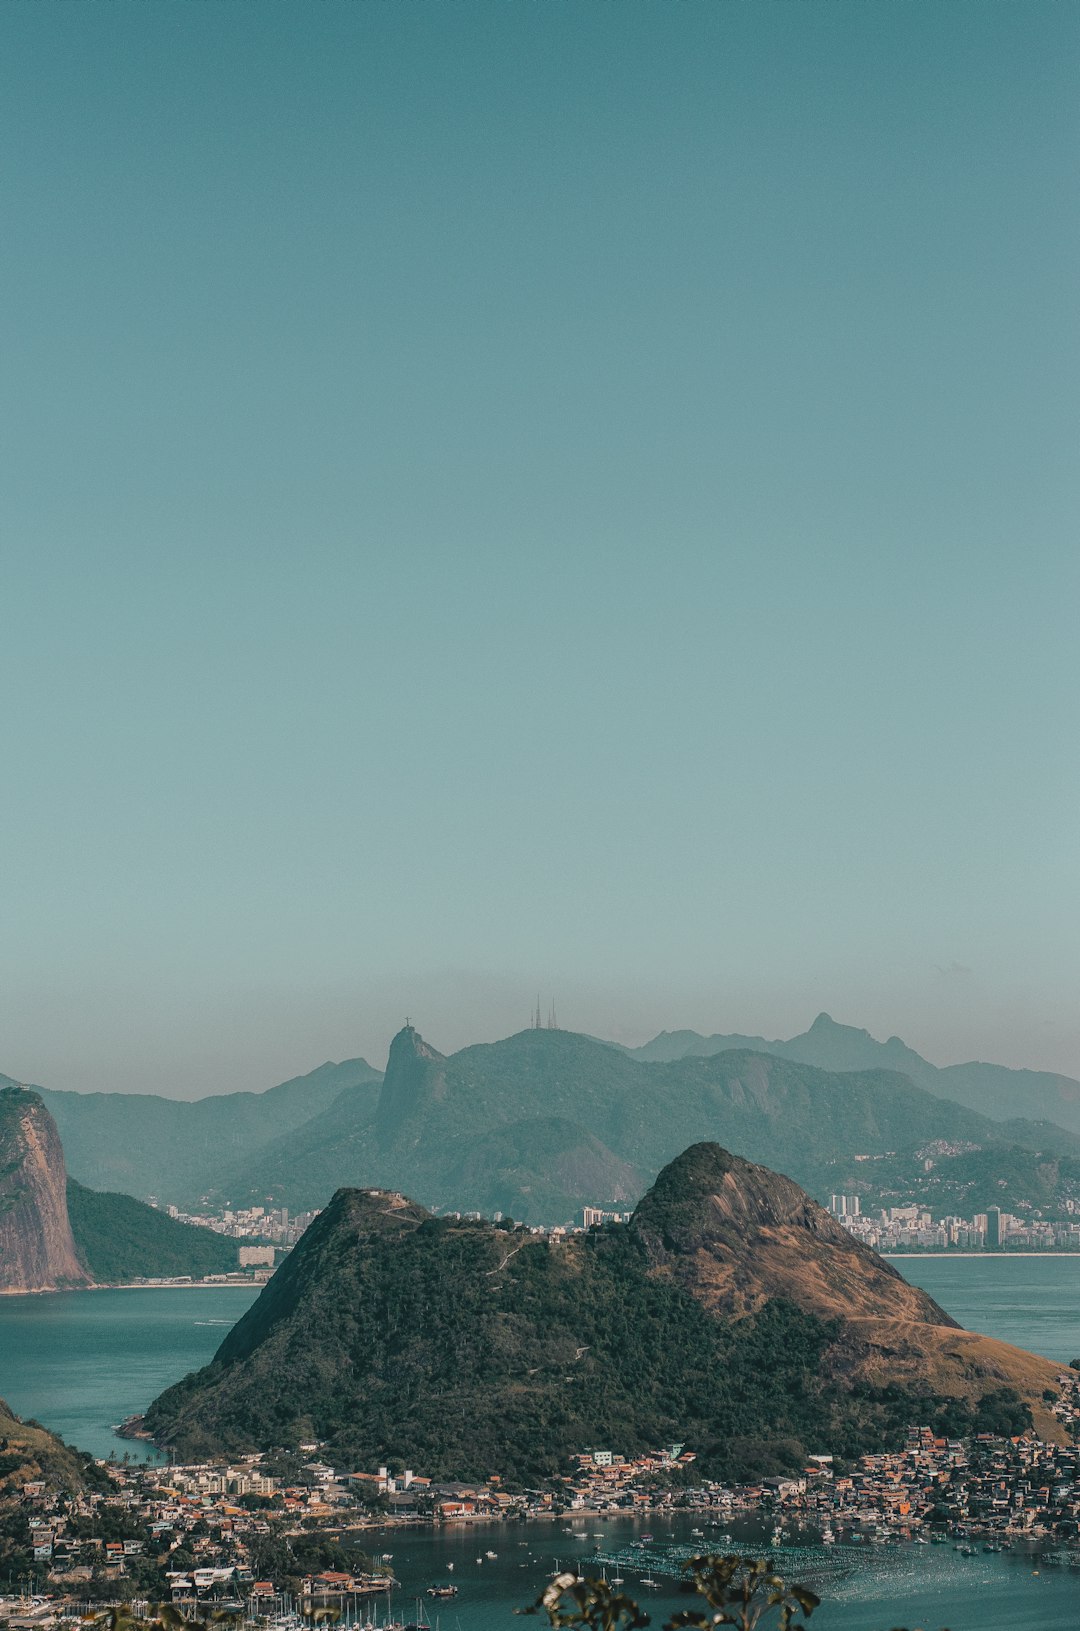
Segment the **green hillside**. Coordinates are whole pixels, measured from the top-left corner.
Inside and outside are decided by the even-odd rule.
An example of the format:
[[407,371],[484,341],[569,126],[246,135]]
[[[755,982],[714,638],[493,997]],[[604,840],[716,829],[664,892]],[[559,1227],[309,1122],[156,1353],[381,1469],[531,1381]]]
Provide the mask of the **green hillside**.
[[[800,1465],[813,1449],[848,1455],[896,1441],[911,1421],[932,1421],[951,1431],[990,1421],[1018,1428],[1031,1417],[1015,1391],[998,1391],[1030,1359],[1000,1345],[987,1370],[967,1364],[962,1346],[986,1343],[958,1330],[931,1300],[849,1236],[789,1181],[704,1144],[672,1162],[629,1226],[609,1227],[555,1241],[481,1222],[438,1219],[398,1194],[341,1190],[223,1343],[211,1364],[160,1395],[147,1414],[146,1426],[185,1457],[292,1446],[310,1437],[328,1441],[334,1460],[370,1467],[393,1457],[438,1476],[476,1478],[499,1472],[524,1482],[559,1472],[572,1452],[600,1443],[630,1454],[675,1438],[692,1443],[703,1470],[746,1476]],[[887,1358],[875,1333],[879,1319],[894,1345],[901,1329],[903,1357]],[[1054,1373],[1046,1362],[1032,1360],[1038,1390]],[[720,1288],[738,1287],[737,1318]]]
[[872,1163],[837,1164],[832,1189],[861,1195],[864,1212],[874,1207],[901,1205],[916,1197],[937,1216],[952,1214],[969,1218],[993,1206],[1025,1214],[1036,1208],[1048,1215],[1061,1216],[1064,1201],[1080,1202],[1080,1158],[1047,1156],[1019,1148],[993,1147],[935,1157],[930,1171],[925,1170],[923,1158],[910,1154]]
[[237,1242],[208,1229],[186,1224],[126,1194],[96,1192],[69,1178],[67,1188],[68,1213],[77,1250],[94,1280],[100,1283],[125,1282],[133,1279],[190,1275],[196,1278],[237,1269]]

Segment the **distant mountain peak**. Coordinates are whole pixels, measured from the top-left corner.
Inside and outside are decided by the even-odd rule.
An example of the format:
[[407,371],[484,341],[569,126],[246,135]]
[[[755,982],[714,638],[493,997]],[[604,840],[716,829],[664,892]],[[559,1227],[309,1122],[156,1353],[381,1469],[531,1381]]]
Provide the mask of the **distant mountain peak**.
[[863,1038],[869,1038],[870,1033],[863,1028],[851,1026],[835,1021],[827,1012],[822,1011],[817,1016],[806,1035],[820,1035],[841,1034]]
[[376,1114],[376,1133],[381,1144],[389,1143],[426,1103],[441,1100],[445,1095],[445,1056],[425,1042],[417,1029],[408,1021],[392,1040]]

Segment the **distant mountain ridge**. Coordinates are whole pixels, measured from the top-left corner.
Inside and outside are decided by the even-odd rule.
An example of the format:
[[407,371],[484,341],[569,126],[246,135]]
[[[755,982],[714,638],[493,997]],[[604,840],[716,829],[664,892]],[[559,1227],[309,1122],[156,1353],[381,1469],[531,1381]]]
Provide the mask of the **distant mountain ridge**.
[[1006,1126],[926,1091],[893,1071],[828,1071],[761,1052],[734,1050],[662,1063],[643,1062],[608,1044],[566,1031],[534,1030],[444,1056],[408,1025],[393,1040],[377,1108],[345,1094],[318,1117],[257,1152],[235,1180],[238,1197],[303,1209],[319,1205],[337,1186],[361,1184],[406,1190],[436,1209],[470,1209],[541,1222],[570,1220],[585,1203],[619,1211],[633,1204],[662,1166],[691,1141],[709,1139],[788,1172],[807,1189],[820,1191],[835,1178],[835,1159],[911,1150],[933,1139],[984,1146],[1074,1149],[1075,1138],[1057,1128]]
[[196,1100],[177,1100],[146,1094],[83,1093],[42,1088],[36,1089],[57,1124],[71,1175],[86,1186],[193,1209],[203,1194],[222,1193],[233,1169],[249,1161],[255,1151],[311,1120],[344,1093],[365,1094],[373,1111],[383,1074],[361,1059],[325,1064],[308,1074],[261,1092],[212,1095]]
[[[879,1175],[881,1195],[896,1200],[896,1182],[910,1190],[921,1144],[1019,1149],[1040,1160],[1013,1164],[1017,1197],[1038,1193],[1040,1206],[1073,1193],[1080,1134],[1050,1120],[1017,1116],[1017,1107],[1039,1111],[1051,1097],[1067,1117],[1075,1082],[997,1067],[961,1066],[939,1071],[895,1037],[884,1043],[821,1014],[804,1036],[773,1044],[760,1037],[663,1033],[639,1051],[560,1030],[532,1030],[445,1056],[407,1025],[392,1042],[385,1078],[360,1058],[330,1065],[269,1090],[182,1101],[146,1096],[40,1091],[60,1129],[71,1176],[89,1187],[183,1206],[270,1204],[298,1211],[321,1206],[337,1187],[364,1184],[406,1188],[433,1208],[499,1211],[537,1222],[569,1221],[586,1204],[625,1211],[678,1149],[697,1139],[712,1139],[784,1169],[820,1197]],[[941,1177],[944,1186],[986,1208],[986,1165],[973,1158]],[[978,1097],[989,1080],[1004,1121],[959,1100]],[[854,1167],[863,1155],[885,1164]]]
[[826,1013],[820,1013],[808,1031],[786,1041],[737,1034],[704,1036],[691,1030],[663,1032],[640,1048],[626,1050],[630,1056],[648,1062],[669,1062],[690,1057],[705,1057],[732,1049],[749,1049],[834,1071],[884,1069],[897,1070],[928,1091],[1003,1121],[1016,1119],[1049,1121],[1080,1135],[1080,1081],[1053,1073],[1032,1071],[979,1062],[937,1068],[895,1036],[880,1043],[865,1030],[837,1023]]
[[1061,1436],[1043,1395],[1056,1396],[1059,1366],[959,1328],[939,1306],[846,1232],[791,1181],[706,1142],[685,1150],[663,1170],[628,1224],[550,1240],[490,1224],[437,1218],[397,1191],[340,1189],[207,1366],[160,1395],[146,1415],[147,1428],[186,1457],[292,1446],[311,1436],[328,1442],[333,1456],[369,1466],[394,1456],[441,1477],[477,1478],[499,1473],[523,1481],[559,1473],[573,1452],[601,1443],[631,1454],[674,1437],[689,1443],[707,1470],[749,1477],[804,1464],[812,1449],[846,1455],[899,1443],[908,1424],[929,1421],[945,1431],[1016,1431],[1033,1421],[1050,1436]]

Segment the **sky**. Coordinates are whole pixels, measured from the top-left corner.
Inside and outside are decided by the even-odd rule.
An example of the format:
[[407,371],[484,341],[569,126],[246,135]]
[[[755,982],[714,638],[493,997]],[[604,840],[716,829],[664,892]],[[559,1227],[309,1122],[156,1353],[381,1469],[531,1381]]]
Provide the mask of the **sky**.
[[335,1057],[381,1062],[405,1014],[443,1051],[523,1029],[538,995],[566,1027],[637,1043],[668,1027],[794,1035],[819,1012],[908,1042],[939,1064],[977,1057],[1080,1075],[1078,514],[1079,9],[1054,3],[509,0],[443,3],[42,0],[0,8],[0,606],[3,610],[0,837],[0,1071],[48,1086],[198,1094],[269,1085]]

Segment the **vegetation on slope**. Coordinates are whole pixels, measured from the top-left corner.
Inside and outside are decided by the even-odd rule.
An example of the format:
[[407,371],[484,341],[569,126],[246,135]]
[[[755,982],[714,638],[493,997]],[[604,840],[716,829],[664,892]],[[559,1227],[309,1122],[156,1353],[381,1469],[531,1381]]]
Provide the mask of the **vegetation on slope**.
[[825,1449],[848,1456],[895,1441],[913,1419],[953,1432],[1003,1422],[1017,1429],[1031,1419],[1016,1395],[990,1388],[984,1401],[945,1400],[911,1388],[854,1384],[832,1373],[824,1358],[841,1325],[802,1311],[789,1299],[775,1297],[739,1321],[717,1318],[670,1276],[653,1271],[644,1239],[632,1228],[612,1227],[556,1243],[482,1223],[434,1218],[399,1197],[342,1190],[224,1343],[211,1365],[160,1395],[146,1416],[148,1428],[185,1455],[292,1446],[313,1435],[329,1442],[335,1460],[366,1467],[393,1459],[439,1476],[473,1478],[497,1472],[525,1482],[563,1471],[568,1456],[588,1445],[610,1445],[628,1455],[674,1438],[693,1443],[704,1469],[733,1477],[798,1467],[810,1451]]
[[0,1578],[15,1578],[33,1573],[34,1567],[26,1504],[22,1497],[23,1484],[42,1479],[50,1487],[72,1493],[87,1488],[102,1490],[109,1487],[109,1480],[89,1455],[71,1448],[34,1421],[23,1421],[0,1399]]
[[183,1223],[126,1194],[95,1192],[69,1178],[67,1189],[68,1212],[78,1253],[95,1281],[107,1283],[150,1277],[201,1276],[227,1272],[237,1267],[236,1241],[205,1228]]
[[864,1211],[877,1206],[894,1206],[914,1200],[932,1209],[935,1216],[951,1214],[968,1218],[993,1206],[1027,1215],[1035,1208],[1050,1216],[1060,1216],[1065,1202],[1080,1200],[1080,1158],[1073,1156],[1056,1157],[1014,1147],[994,1147],[960,1151],[956,1155],[934,1153],[932,1167],[927,1171],[923,1152],[911,1152],[865,1163],[837,1162],[831,1189],[860,1194]]

